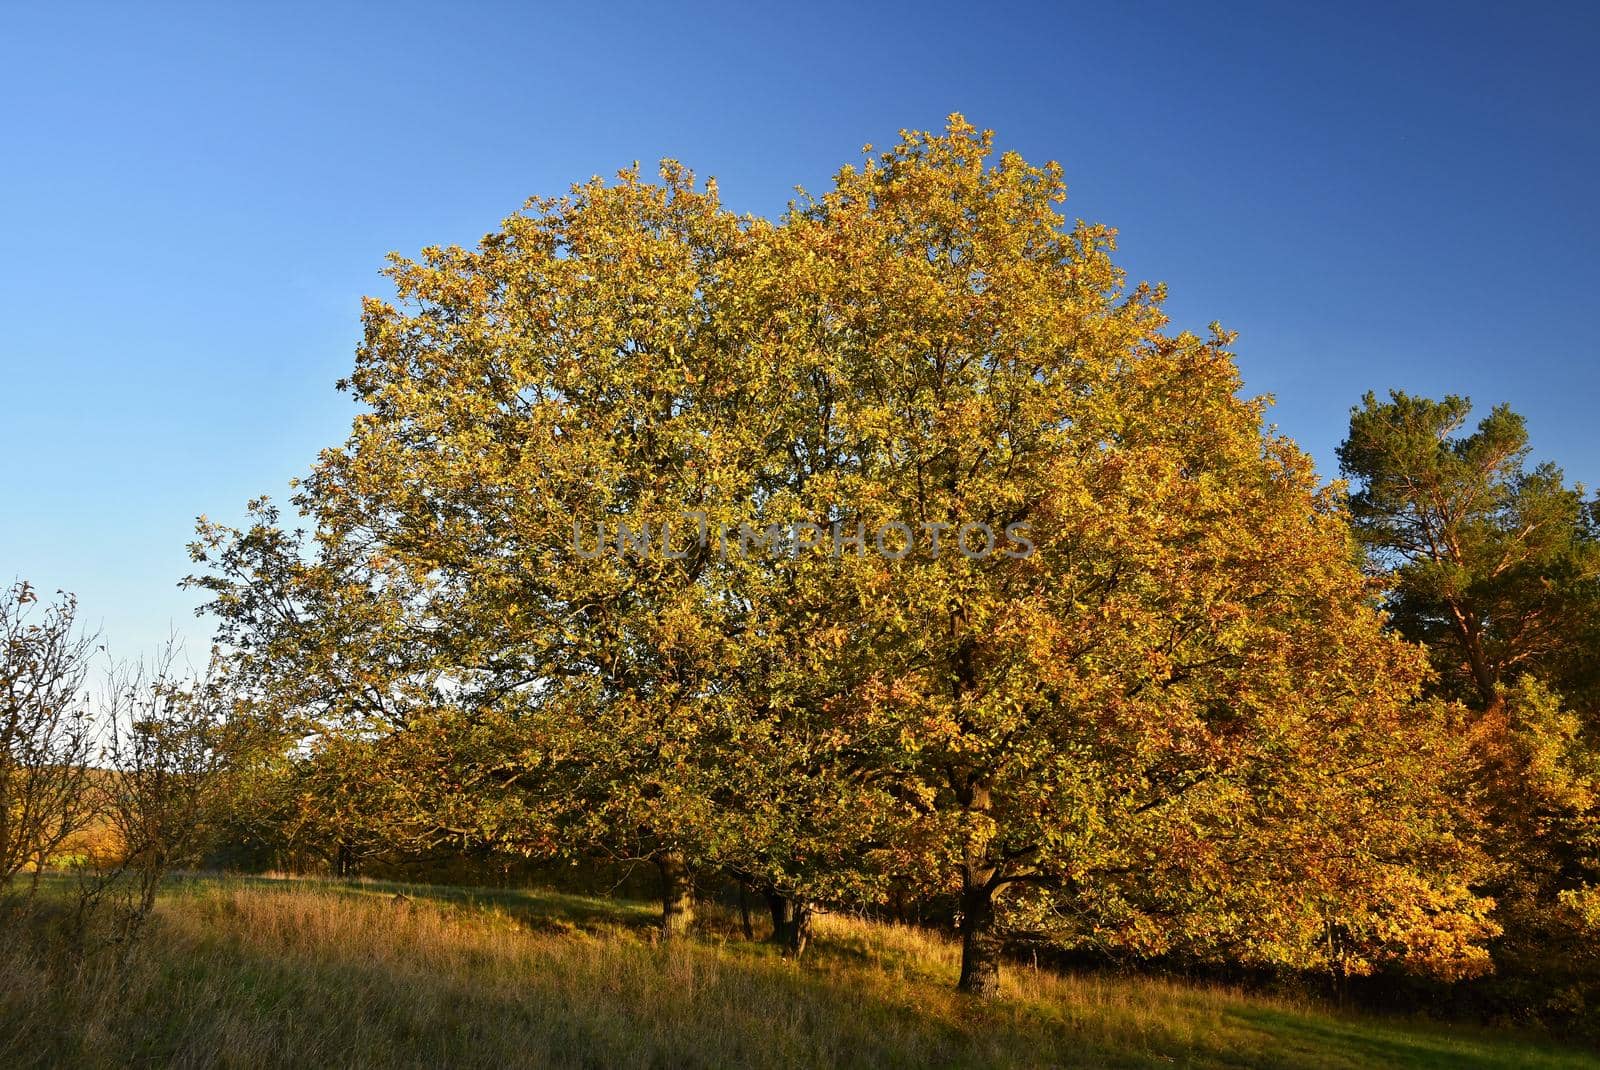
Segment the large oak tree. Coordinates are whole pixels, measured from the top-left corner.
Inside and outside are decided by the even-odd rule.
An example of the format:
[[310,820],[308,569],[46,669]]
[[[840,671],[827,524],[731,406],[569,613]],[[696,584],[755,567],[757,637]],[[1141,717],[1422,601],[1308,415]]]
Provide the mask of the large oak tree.
[[[1225,335],[1166,334],[1159,289],[1125,285],[1107,228],[1062,220],[1060,170],[993,153],[990,138],[955,118],[945,135],[912,134],[791,215],[785,237],[808,248],[786,306],[795,350],[825,352],[834,448],[853,457],[826,508],[870,530],[898,521],[925,533],[926,543],[899,561],[862,557],[834,600],[855,642],[871,646],[873,674],[849,694],[885,745],[875,758],[921,811],[918,840],[932,844],[941,885],[958,896],[964,942],[961,987],[987,993],[998,984],[998,913],[1073,942],[1224,953],[1239,960],[1365,969],[1381,958],[1411,959],[1449,973],[1478,967],[1485,904],[1470,893],[1442,795],[1450,748],[1437,707],[1414,704],[1423,669],[1417,650],[1384,635],[1371,589],[1356,568],[1344,516],[1293,443],[1263,430],[1260,402],[1243,400]],[[1026,523],[1035,553],[966,555],[959,541]]]
[[1390,959],[1450,975],[1480,967],[1485,904],[1467,889],[1473,865],[1441,796],[1456,757],[1440,706],[1416,702],[1425,667],[1419,650],[1385,634],[1340,508],[1293,444],[1263,429],[1261,402],[1242,399],[1226,334],[1169,333],[1158,288],[1126,285],[1107,228],[1063,220],[1060,169],[1032,167],[955,117],[944,134],[910,134],[774,224],[734,216],[676,164],[651,183],[634,171],[529,205],[473,249],[441,248],[392,264],[397,299],[367,302],[365,339],[348,386],[365,407],[347,443],[325,454],[298,498],[314,532],[302,550],[270,520],[242,533],[210,528],[197,546],[245,667],[290,707],[322,708],[315,733],[341,746],[410,825],[536,854],[587,850],[661,866],[666,931],[686,925],[691,871],[720,865],[786,901],[862,902],[897,880],[956,902],[964,941],[962,988],[994,992],[1006,927],[1065,943],[1360,971]]

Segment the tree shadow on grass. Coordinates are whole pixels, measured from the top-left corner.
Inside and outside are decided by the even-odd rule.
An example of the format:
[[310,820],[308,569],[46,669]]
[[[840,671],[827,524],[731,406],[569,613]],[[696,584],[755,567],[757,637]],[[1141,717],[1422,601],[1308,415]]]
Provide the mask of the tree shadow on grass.
[[1305,1053],[1309,1062],[1314,1056],[1333,1066],[1379,1066],[1403,1068],[1466,1068],[1472,1070],[1513,1067],[1536,1068],[1600,1067],[1600,1059],[1587,1053],[1501,1037],[1490,1038],[1467,1028],[1450,1029],[1437,1024],[1387,1023],[1381,1020],[1354,1020],[1306,1015],[1282,1010],[1242,1006],[1229,1012],[1230,1016],[1267,1031],[1282,1045]]
[[653,930],[659,923],[659,907],[642,901],[587,895],[534,887],[505,889],[417,884],[396,881],[360,879],[347,880],[248,876],[237,878],[244,887],[283,891],[308,890],[370,900],[390,900],[396,895],[469,911],[495,909],[537,931],[572,931],[598,932],[617,927],[641,931]]

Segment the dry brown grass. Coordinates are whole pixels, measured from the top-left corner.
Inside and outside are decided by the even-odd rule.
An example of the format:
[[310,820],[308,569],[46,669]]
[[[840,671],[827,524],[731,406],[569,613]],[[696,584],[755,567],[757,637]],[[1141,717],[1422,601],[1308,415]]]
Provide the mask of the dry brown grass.
[[611,1067],[776,1066],[1589,1066],[1587,1056],[1478,1032],[1342,1017],[1304,1005],[1173,983],[1012,970],[1003,1000],[979,1005],[951,991],[957,956],[952,944],[924,930],[830,917],[819,919],[815,953],[799,966],[731,935],[732,926],[714,920],[701,940],[662,947],[650,940],[648,906],[550,893],[416,892],[409,910],[392,907],[393,886],[193,880],[163,898],[157,925],[124,976],[95,964],[76,977],[51,968],[36,945],[0,952],[0,1065]]

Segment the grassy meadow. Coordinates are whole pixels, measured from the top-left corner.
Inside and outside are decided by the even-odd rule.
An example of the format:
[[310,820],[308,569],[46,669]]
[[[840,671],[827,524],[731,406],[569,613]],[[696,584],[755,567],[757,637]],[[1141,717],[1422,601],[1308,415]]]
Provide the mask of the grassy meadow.
[[648,904],[551,892],[405,887],[410,904],[393,903],[398,884],[199,878],[175,881],[163,896],[152,929],[119,973],[99,957],[66,971],[41,930],[0,950],[0,1066],[710,1067],[1143,1066],[1238,1067],[1600,1067],[1600,1057],[1499,1031],[1340,1014],[1323,1006],[1159,980],[1065,975],[1023,967],[1007,970],[1004,998],[985,1005],[953,992],[959,949],[935,933],[838,917],[820,917],[816,940],[799,965],[739,936],[733,920],[711,914],[697,940],[666,947],[654,941],[655,908]]

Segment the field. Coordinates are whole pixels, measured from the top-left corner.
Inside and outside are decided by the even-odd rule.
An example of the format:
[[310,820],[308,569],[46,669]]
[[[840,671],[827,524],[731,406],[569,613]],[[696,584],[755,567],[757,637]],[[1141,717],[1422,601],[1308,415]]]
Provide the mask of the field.
[[1499,1032],[1339,1014],[1315,1005],[1161,981],[1061,975],[1024,967],[1009,970],[1003,999],[977,1004],[952,992],[957,948],[927,931],[823,916],[813,947],[799,966],[739,937],[730,921],[713,918],[700,939],[674,947],[655,944],[649,904],[546,892],[408,888],[410,904],[394,904],[395,884],[195,879],[175,883],[160,903],[155,925],[120,977],[103,965],[65,977],[38,941],[15,941],[0,951],[0,1066],[298,1066],[491,1067],[744,1066],[1579,1067],[1600,1065],[1590,1054]]

